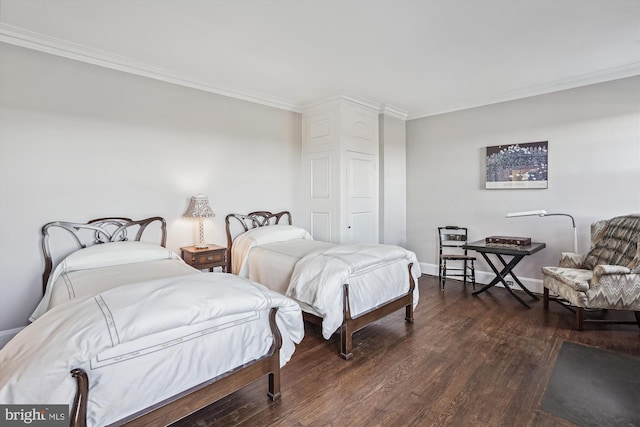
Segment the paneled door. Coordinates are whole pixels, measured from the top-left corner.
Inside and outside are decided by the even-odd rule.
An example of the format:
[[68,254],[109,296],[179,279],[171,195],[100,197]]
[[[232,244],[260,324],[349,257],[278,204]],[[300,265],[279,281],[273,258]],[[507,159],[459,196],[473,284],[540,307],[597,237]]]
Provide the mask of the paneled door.
[[378,181],[376,173],[377,168],[374,155],[350,151],[346,151],[346,226],[345,243],[378,243]]

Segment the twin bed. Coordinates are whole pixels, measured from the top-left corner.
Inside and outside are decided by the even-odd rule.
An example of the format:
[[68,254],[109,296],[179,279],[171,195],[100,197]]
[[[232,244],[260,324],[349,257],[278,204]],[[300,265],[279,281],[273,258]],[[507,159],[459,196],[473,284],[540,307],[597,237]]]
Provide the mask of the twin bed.
[[[325,340],[339,329],[341,357],[352,358],[352,333],[394,311],[404,308],[406,322],[413,322],[413,310],[418,301],[417,279],[421,273],[413,252],[387,245],[337,245],[315,241],[305,230],[291,225],[291,213],[258,211],[246,215],[232,214],[225,217],[229,252],[227,273],[203,273],[189,266],[166,247],[166,221],[158,216],[137,221],[126,218],[100,218],[87,223],[51,222],[42,228],[42,248],[44,255],[43,298],[31,317],[32,322],[0,351],[0,404],[69,404],[71,426],[135,425],[145,426],[170,424],[264,376],[268,376],[268,396],[273,400],[280,398],[280,370],[290,359],[304,335],[303,319],[321,325]],[[72,236],[73,252],[54,261],[50,239]],[[161,244],[142,242],[142,235],[153,234],[154,227]]]
[[421,273],[415,254],[398,246],[374,244],[333,244],[314,240],[306,230],[292,225],[291,214],[287,211],[273,213],[266,211],[258,211],[247,214],[228,214],[225,221],[228,248],[229,252],[227,271],[260,283],[277,292],[292,298],[301,305],[304,320],[321,325],[323,337],[328,340],[337,329],[340,334],[340,355],[345,359],[352,358],[352,336],[354,332],[392,312],[404,307],[406,322],[413,322],[413,310],[419,299],[417,280]]
[[[295,302],[254,282],[224,273],[203,273],[192,268],[166,248],[166,224],[163,218],[156,217],[138,221],[122,218],[97,219],[86,224],[56,222],[45,225],[42,230],[42,243],[45,256],[44,297],[32,317],[33,322],[12,339],[0,352],[0,402],[4,404],[70,404],[72,426],[135,425],[167,425],[219,399],[264,375],[268,376],[268,394],[274,401],[280,397],[280,369],[290,358],[304,333],[300,308]],[[70,232],[79,248],[54,266],[50,249],[50,238],[55,230],[57,239],[61,231]],[[152,224],[160,224],[161,244],[141,242],[142,233]],[[138,229],[135,238],[129,239],[130,232]],[[89,244],[84,235],[90,233]]]

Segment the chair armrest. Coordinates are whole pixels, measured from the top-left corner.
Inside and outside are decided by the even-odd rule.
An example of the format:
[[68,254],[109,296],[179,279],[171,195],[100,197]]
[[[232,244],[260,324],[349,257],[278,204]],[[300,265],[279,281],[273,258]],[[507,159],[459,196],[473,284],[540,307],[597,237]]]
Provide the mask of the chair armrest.
[[599,265],[594,268],[594,274],[599,276],[607,274],[630,274],[631,270],[627,267],[615,265]]
[[589,289],[586,293],[589,306],[596,308],[610,308],[624,310],[640,311],[640,275],[627,267],[614,265],[598,265],[593,269],[592,279],[589,284]]
[[599,265],[594,268],[592,279],[590,285],[590,290],[600,286],[603,282],[616,283],[624,282],[626,286],[632,286],[640,288],[640,274],[635,273],[627,267],[614,265]]
[[575,253],[563,252],[560,258],[559,266],[565,268],[574,268],[579,269],[584,268],[583,263],[586,256],[585,254],[579,254]]
[[614,265],[598,265],[593,269],[593,273],[592,282],[599,282],[602,276],[611,275],[624,275],[631,274],[631,270],[627,267]]

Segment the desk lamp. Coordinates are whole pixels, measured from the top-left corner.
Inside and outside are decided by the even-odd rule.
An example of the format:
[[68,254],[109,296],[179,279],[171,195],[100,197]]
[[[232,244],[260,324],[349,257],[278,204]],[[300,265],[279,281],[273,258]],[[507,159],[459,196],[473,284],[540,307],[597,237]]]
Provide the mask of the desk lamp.
[[209,197],[199,194],[196,196],[192,196],[189,207],[183,216],[190,217],[197,217],[199,221],[199,242],[195,246],[196,249],[201,249],[208,248],[208,245],[204,241],[204,231],[203,218],[215,217],[215,214],[209,205],[208,198]]
[[527,211],[508,213],[506,215],[507,218],[515,217],[528,216],[538,216],[542,217],[547,216],[566,216],[570,218],[572,222],[573,228],[573,235],[574,253],[577,253],[578,250],[577,245],[577,231],[574,218],[571,215],[563,213],[548,213],[544,210],[535,210],[533,211]]

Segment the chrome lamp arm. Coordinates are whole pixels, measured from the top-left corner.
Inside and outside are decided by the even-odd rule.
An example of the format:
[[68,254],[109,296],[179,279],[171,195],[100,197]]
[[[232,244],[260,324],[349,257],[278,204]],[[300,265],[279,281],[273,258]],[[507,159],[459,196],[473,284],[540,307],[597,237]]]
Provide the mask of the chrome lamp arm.
[[572,215],[564,213],[548,213],[544,210],[537,210],[533,211],[527,211],[508,213],[506,215],[507,218],[525,216],[538,216],[542,217],[547,216],[566,216],[571,218],[573,230],[573,241],[574,253],[578,253],[577,236],[577,230],[574,217]]

